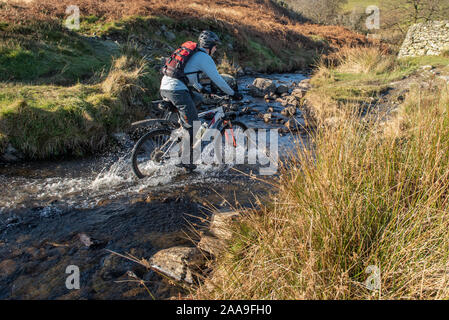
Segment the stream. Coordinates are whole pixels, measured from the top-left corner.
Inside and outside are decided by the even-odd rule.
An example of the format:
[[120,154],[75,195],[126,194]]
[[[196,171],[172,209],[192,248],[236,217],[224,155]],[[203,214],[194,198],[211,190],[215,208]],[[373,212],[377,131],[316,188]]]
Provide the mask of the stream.
[[[125,141],[120,152],[105,154],[80,160],[46,161],[12,164],[0,164],[0,183],[2,190],[0,197],[0,299],[151,299],[147,291],[135,282],[134,275],[143,280],[156,299],[167,299],[183,293],[182,289],[172,285],[160,275],[148,270],[133,262],[110,253],[110,251],[147,259],[160,250],[178,245],[191,245],[197,236],[196,230],[204,225],[211,212],[210,208],[225,209],[236,207],[251,207],[255,205],[257,198],[262,198],[272,192],[271,186],[262,180],[270,181],[277,176],[255,177],[258,167],[246,165],[222,168],[214,166],[200,165],[194,173],[188,174],[182,169],[169,165],[160,176],[140,180],[135,177],[131,169],[129,155],[134,141]],[[299,137],[305,141],[307,136],[287,133],[279,136],[279,153],[281,157],[294,149]],[[238,118],[252,128],[274,129],[283,127],[283,123],[265,123],[263,119],[250,114]],[[70,264],[80,268],[80,290],[68,290],[65,284],[67,278],[66,269]],[[303,74],[274,74],[261,76],[289,86],[307,78]],[[244,99],[249,101],[246,106],[265,114],[269,106],[263,99],[250,97],[245,91]],[[244,89],[256,78],[247,76],[239,79],[239,88]],[[277,101],[268,104],[274,108],[273,116],[279,114],[283,108]],[[94,245],[87,247],[79,235],[88,236]],[[304,124],[299,112],[296,116],[297,123]]]

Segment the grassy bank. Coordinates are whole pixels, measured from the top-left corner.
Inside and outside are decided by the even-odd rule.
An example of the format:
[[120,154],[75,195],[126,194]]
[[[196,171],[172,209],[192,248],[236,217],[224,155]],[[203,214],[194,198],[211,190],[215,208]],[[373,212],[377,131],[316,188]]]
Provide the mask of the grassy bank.
[[0,89],[0,118],[1,146],[3,150],[9,143],[29,158],[38,159],[68,155],[82,155],[100,150],[104,147],[110,134],[126,127],[133,119],[137,119],[144,114],[143,104],[156,89],[157,75],[146,63],[132,46],[128,45],[119,46],[111,41],[105,42],[88,39],[79,34],[70,32],[57,24],[48,23],[40,25],[4,25],[2,33],[0,63],[1,78]]
[[[261,208],[243,217],[241,222],[231,227],[234,235],[228,249],[218,260],[212,276],[195,293],[194,298],[219,299],[445,299],[449,298],[447,269],[449,258],[448,214],[449,168],[449,128],[448,124],[449,96],[447,84],[436,81],[428,88],[412,87],[395,116],[388,125],[399,122],[398,130],[384,130],[385,123],[374,122],[368,125],[360,120],[359,103],[345,103],[346,120],[331,126],[323,126],[313,137],[314,150],[295,151],[296,159],[288,162],[270,201],[265,201]],[[389,67],[374,65],[366,69],[358,67],[371,65],[368,59],[361,59],[357,64],[344,59],[337,67],[321,68],[314,80],[318,87],[324,73],[337,75],[341,73],[353,74],[353,78],[336,77],[322,85],[353,87],[357,76],[360,81],[384,81],[382,70],[395,70],[393,78],[407,71],[420,61],[384,62]],[[380,269],[379,290],[368,290],[365,285],[374,267]],[[326,91],[328,101],[337,101],[342,97],[338,90],[331,91],[329,86]]]
[[337,53],[328,61],[319,64],[311,81],[313,88],[307,93],[303,109],[308,122],[315,126],[324,125],[330,121],[344,120],[348,111],[357,108],[360,113],[364,113],[371,109],[378,109],[381,98],[393,89],[392,83],[399,81],[417,73],[421,67],[429,65],[437,67],[442,66],[448,70],[449,60],[446,56],[429,56],[397,60],[395,56],[377,48],[346,48]]
[[54,20],[40,23],[15,24],[7,23],[3,24],[0,31],[0,153],[10,144],[31,160],[72,155],[79,156],[102,150],[106,144],[110,134],[126,128],[132,120],[140,119],[145,113],[145,104],[155,96],[159,76],[142,57],[139,51],[130,43],[117,44],[112,41],[104,41],[86,37],[82,34],[69,31]]
[[[217,32],[224,41],[217,59],[222,71],[230,72],[239,67],[261,72],[283,72],[305,68],[315,63],[321,54],[335,50],[344,44],[352,45],[366,42],[366,38],[343,29],[300,24],[286,14],[285,10],[268,1],[253,1],[243,4],[239,1],[211,1],[207,7],[192,3],[187,6],[181,1],[164,2],[148,0],[133,1],[124,6],[122,1],[83,0],[78,2],[81,12],[81,28],[77,31],[70,31],[63,26],[69,1],[32,2],[28,4],[12,1],[0,3],[0,153],[10,144],[30,159],[40,159],[58,156],[88,154],[102,149],[111,133],[125,129],[131,121],[151,112],[149,102],[156,96],[160,80],[159,71],[165,57],[185,40],[195,40],[202,29],[211,29]],[[135,48],[122,51],[122,46]]]

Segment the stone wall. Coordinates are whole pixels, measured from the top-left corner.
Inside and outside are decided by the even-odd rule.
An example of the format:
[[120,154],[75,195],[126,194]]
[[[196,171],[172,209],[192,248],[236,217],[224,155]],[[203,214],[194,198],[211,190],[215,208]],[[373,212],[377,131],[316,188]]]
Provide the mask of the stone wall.
[[449,49],[449,20],[445,21],[437,21],[415,24],[409,29],[405,40],[399,52],[399,57],[409,57],[427,55],[439,55],[444,51]]

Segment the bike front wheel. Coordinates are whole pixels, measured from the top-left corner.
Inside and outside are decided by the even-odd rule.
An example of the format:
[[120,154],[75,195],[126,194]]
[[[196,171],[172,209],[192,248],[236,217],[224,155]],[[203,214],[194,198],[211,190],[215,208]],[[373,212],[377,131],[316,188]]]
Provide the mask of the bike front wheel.
[[142,179],[153,175],[160,170],[163,165],[169,160],[169,152],[174,143],[174,142],[171,138],[171,131],[167,129],[161,129],[152,131],[144,135],[136,144],[132,152],[132,167],[133,171],[138,178]]

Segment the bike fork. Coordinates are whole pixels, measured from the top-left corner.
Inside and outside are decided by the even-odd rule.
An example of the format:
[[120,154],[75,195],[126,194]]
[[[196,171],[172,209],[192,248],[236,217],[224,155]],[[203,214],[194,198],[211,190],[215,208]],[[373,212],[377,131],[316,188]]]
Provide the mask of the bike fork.
[[[235,137],[234,132],[232,126],[232,124],[228,125],[230,126],[231,136],[232,137],[233,147],[236,148],[237,146]],[[228,136],[228,132],[229,131],[225,130],[225,139],[227,143],[229,140]],[[226,125],[227,123],[228,122],[223,123]]]

